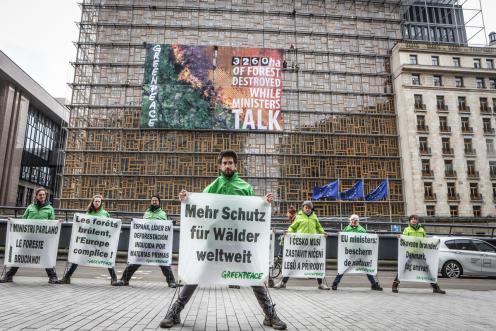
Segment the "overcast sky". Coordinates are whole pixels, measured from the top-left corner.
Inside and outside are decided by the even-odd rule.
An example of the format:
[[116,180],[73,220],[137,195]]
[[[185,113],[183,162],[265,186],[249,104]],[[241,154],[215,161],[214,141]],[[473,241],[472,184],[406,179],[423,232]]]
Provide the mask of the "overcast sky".
[[[64,97],[70,100],[70,91],[66,84],[72,81],[73,72],[69,62],[75,61],[76,49],[72,43],[78,39],[78,30],[74,22],[79,22],[81,13],[76,0],[0,0],[0,49],[54,97]],[[483,10],[486,28],[486,32],[496,31],[496,0],[482,0]],[[484,36],[480,33],[471,42],[480,44],[485,43]],[[473,35],[477,30],[468,28],[468,36]],[[469,0],[466,7],[470,8],[470,2],[478,4],[478,0]],[[473,20],[471,24],[478,25],[481,21]],[[466,19],[471,12],[465,12]]]

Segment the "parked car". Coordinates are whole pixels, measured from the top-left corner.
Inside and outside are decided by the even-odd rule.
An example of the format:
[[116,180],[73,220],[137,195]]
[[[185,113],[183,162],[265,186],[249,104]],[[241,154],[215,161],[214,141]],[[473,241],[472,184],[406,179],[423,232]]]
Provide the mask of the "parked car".
[[463,275],[466,276],[496,276],[496,247],[482,240],[468,237],[439,237],[440,241],[439,256],[439,271],[444,277],[453,278],[458,278]]

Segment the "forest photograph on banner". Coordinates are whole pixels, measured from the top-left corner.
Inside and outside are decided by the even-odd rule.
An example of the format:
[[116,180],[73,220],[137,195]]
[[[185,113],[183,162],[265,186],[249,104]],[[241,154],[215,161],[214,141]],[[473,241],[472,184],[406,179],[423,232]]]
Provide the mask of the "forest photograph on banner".
[[212,129],[266,131],[283,131],[282,101],[282,72],[283,50],[262,48],[240,48],[217,46],[147,44],[142,92],[142,100],[140,122],[140,128],[191,129]]

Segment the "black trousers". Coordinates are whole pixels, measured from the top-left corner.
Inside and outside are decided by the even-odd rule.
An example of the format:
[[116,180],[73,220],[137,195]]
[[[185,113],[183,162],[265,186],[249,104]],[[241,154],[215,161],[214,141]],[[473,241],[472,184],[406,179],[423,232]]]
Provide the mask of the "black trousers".
[[[129,264],[125,269],[122,275],[121,281],[122,280],[127,282],[131,279],[132,275],[142,266],[139,264]],[[175,282],[175,279],[172,271],[170,266],[159,266],[162,272],[166,279],[167,283],[170,283]]]
[[[268,295],[267,289],[263,286],[252,286],[252,289],[256,298],[263,310],[266,316],[272,316],[274,313],[273,304]],[[185,306],[188,302],[192,296],[198,285],[196,284],[190,284],[183,286],[174,305],[174,310],[181,311]]]
[[[64,277],[71,277],[75,271],[78,267],[78,264],[72,262],[69,268],[65,274]],[[114,268],[108,268],[108,271],[110,275],[112,280],[117,280],[117,276]]]
[[[16,274],[19,269],[19,267],[10,267],[6,272],[6,277],[12,277]],[[57,276],[55,268],[45,268],[46,273],[49,278],[57,278]]]

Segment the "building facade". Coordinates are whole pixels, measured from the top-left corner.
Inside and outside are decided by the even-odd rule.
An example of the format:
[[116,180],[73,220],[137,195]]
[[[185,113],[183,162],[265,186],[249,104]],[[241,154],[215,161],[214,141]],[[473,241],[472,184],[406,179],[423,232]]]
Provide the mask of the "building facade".
[[63,162],[62,148],[65,141],[65,128],[69,119],[69,110],[58,102],[1,51],[0,52],[0,186],[0,205],[9,206],[24,206],[30,203],[33,197],[33,189],[42,186],[48,189],[50,198],[53,202],[59,190],[61,169]]
[[[255,187],[257,196],[272,191],[276,194],[275,213],[282,216],[289,205],[299,206],[303,200],[309,199],[313,188],[340,178],[342,190],[349,188],[358,180],[364,179],[366,194],[387,178],[390,184],[390,194],[387,200],[366,204],[362,201],[320,201],[316,203],[318,212],[324,216],[348,215],[352,213],[371,216],[404,215],[403,192],[396,120],[390,71],[390,50],[401,38],[401,1],[217,1],[205,2],[175,1],[83,0],[75,71],[64,175],[62,206],[69,208],[82,208],[93,195],[99,193],[105,196],[107,209],[137,211],[146,209],[151,194],[160,193],[165,209],[171,213],[179,213],[178,192],[184,188],[198,193],[217,176],[216,154],[222,149],[233,149],[240,154],[240,174]],[[147,44],[173,44],[268,48],[284,49],[284,61],[282,98],[284,122],[282,131],[274,132],[203,130],[140,129],[140,115],[146,48]]]
[[462,217],[481,216],[496,216],[495,202],[496,196],[496,136],[495,132],[496,122],[496,49],[487,47],[446,46],[412,42],[410,43],[398,43],[392,50],[392,60],[393,79],[396,96],[396,108],[398,112],[398,126],[402,156],[402,166],[404,177],[405,207],[407,213],[431,216],[458,216]]

